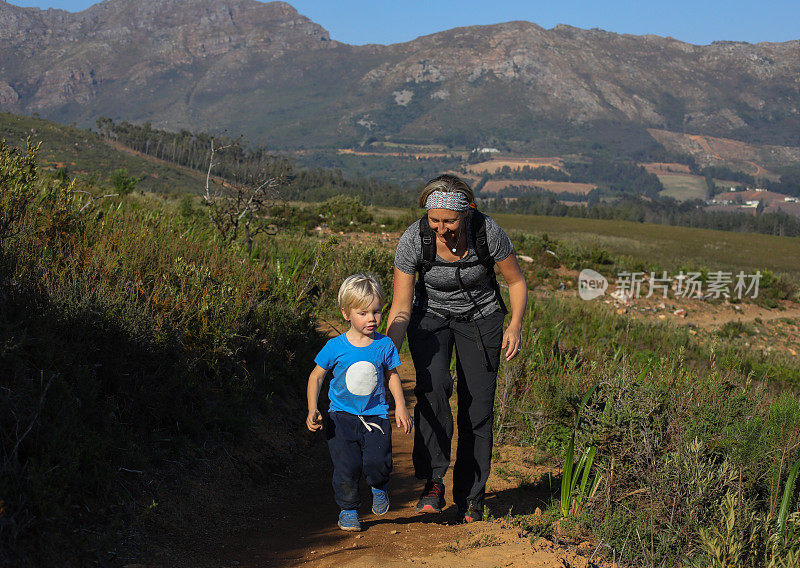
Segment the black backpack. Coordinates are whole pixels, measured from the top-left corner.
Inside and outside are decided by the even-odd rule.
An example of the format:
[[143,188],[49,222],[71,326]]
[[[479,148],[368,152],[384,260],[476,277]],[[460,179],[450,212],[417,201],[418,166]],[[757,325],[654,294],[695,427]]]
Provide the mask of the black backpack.
[[474,245],[478,259],[474,261],[462,261],[449,262],[436,260],[436,248],[435,233],[428,221],[427,212],[419,221],[419,231],[422,247],[422,261],[419,268],[418,291],[418,297],[424,298],[425,293],[424,278],[426,273],[434,266],[456,267],[456,276],[460,289],[466,293],[471,298],[468,291],[464,286],[460,276],[460,271],[481,264],[485,266],[500,307],[504,314],[508,312],[501,294],[494,269],[495,259],[490,255],[486,233],[486,216],[474,208],[470,213],[470,232],[468,236]]

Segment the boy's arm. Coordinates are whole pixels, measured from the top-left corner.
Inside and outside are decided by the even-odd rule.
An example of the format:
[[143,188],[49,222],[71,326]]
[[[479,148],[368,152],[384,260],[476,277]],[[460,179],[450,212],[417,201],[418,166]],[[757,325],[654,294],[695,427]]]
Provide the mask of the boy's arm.
[[308,415],[306,419],[306,424],[309,430],[313,432],[322,428],[322,416],[318,409],[318,398],[327,370],[316,364],[309,376],[307,388]]
[[388,370],[388,386],[395,402],[395,416],[397,427],[402,427],[405,433],[410,433],[413,426],[413,421],[407,409],[399,375],[396,368]]

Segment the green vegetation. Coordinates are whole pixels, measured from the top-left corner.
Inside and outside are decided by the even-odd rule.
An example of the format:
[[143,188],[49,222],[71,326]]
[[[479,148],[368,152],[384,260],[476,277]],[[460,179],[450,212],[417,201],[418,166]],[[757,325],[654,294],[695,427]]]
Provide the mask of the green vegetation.
[[[800,369],[794,360],[759,357],[726,343],[699,345],[689,334],[661,324],[636,323],[586,303],[550,300],[532,302],[525,320],[523,356],[504,369],[499,388],[508,393],[498,414],[502,420],[504,439],[533,445],[546,453],[557,453],[567,447],[561,497],[551,507],[570,518],[558,529],[563,533],[589,531],[609,544],[627,560],[648,565],[676,566],[693,559],[708,560],[707,531],[718,523],[719,507],[727,499],[734,499],[740,516],[774,528],[758,532],[748,541],[740,523],[735,535],[746,548],[737,566],[758,566],[764,555],[778,559],[775,566],[792,566],[785,560],[800,551],[800,519],[793,496],[786,516],[779,512],[789,475],[788,466],[800,457],[800,400],[793,391],[800,385]],[[553,530],[547,516],[529,525],[536,534],[547,534]],[[774,537],[779,521],[785,521],[786,530]],[[582,456],[575,466],[571,456]]]
[[[106,562],[102,552],[114,548],[117,529],[138,530],[146,481],[130,482],[130,472],[157,480],[166,460],[204,458],[203,442],[216,435],[238,440],[254,421],[276,414],[276,400],[298,398],[310,357],[322,343],[314,325],[330,309],[341,278],[355,270],[372,270],[391,289],[392,251],[372,246],[345,246],[309,235],[319,223],[336,230],[402,228],[418,216],[415,211],[371,210],[352,194],[333,193],[319,204],[271,204],[261,219],[277,226],[278,234],[228,237],[210,220],[209,209],[191,194],[176,200],[139,193],[145,175],[125,162],[108,164],[109,180],[39,171],[34,149],[0,148],[0,368],[11,370],[0,378],[0,562],[46,566],[69,556],[79,564]],[[788,567],[799,551],[800,518],[795,500],[800,449],[800,367],[794,359],[749,350],[739,338],[753,331],[747,324],[729,323],[712,338],[700,340],[681,327],[633,322],[590,303],[552,299],[530,301],[521,356],[503,367],[499,380],[506,395],[497,413],[501,439],[535,446],[545,454],[565,456],[561,501],[539,518],[517,520],[532,536],[588,530],[633,561],[657,566],[735,557],[742,566]],[[518,251],[534,258],[530,271],[549,279],[554,268],[594,268],[607,275],[619,270],[763,270],[763,292],[771,301],[796,294],[800,240],[627,222],[498,214],[496,220],[513,235]],[[246,181],[259,169],[232,169]],[[351,187],[329,183],[325,191]]]
[[137,179],[136,190],[169,194],[198,193],[205,184],[204,175],[163,161],[137,155],[123,147],[115,148],[93,132],[32,117],[0,113],[0,138],[13,145],[24,146],[28,138],[40,144],[38,158],[40,168],[58,170],[65,180],[73,177],[98,184],[107,184],[110,190],[113,185],[110,174],[121,169],[125,170],[127,175]]
[[[372,204],[411,205],[411,196],[390,183],[376,181],[374,177],[363,177],[345,178],[341,170],[317,167],[312,169],[300,169],[293,159],[271,152],[265,147],[250,147],[241,139],[202,133],[194,133],[184,130],[177,132],[153,129],[149,123],[137,125],[126,122],[116,123],[106,117],[96,121],[100,134],[106,139],[129,147],[141,153],[204,173],[208,172],[212,146],[215,152],[212,174],[239,186],[257,186],[269,179],[280,180],[280,198],[287,200],[319,201],[341,194],[355,195]],[[198,193],[203,186],[198,185],[193,192]]]
[[343,277],[354,269],[373,270],[389,285],[391,254],[363,247],[342,247],[286,231],[274,236],[259,235],[248,255],[241,239],[226,245],[203,211],[187,200],[177,202],[133,194],[101,198],[97,186],[48,176],[38,170],[34,148],[14,149],[1,144],[0,151],[0,369],[0,524],[0,563],[54,565],[75,557],[79,564],[105,561],[106,539],[112,549],[117,530],[135,531],[145,485],[136,481],[139,474],[155,480],[166,459],[202,457],[203,440],[223,432],[236,438],[246,432],[252,420],[264,420],[279,397],[294,399],[300,389],[298,368],[310,368],[310,358],[323,341],[315,331],[319,307],[334,305],[331,295]]
[[795,259],[800,258],[800,239],[765,235],[727,232],[622,221],[519,215],[499,213],[491,215],[505,230],[526,233],[545,233],[572,246],[579,246],[587,250],[602,248],[619,257],[630,257],[622,265],[626,270],[658,268],[675,271],[684,266],[706,267],[711,270],[768,270],[789,275],[796,279],[800,274]]

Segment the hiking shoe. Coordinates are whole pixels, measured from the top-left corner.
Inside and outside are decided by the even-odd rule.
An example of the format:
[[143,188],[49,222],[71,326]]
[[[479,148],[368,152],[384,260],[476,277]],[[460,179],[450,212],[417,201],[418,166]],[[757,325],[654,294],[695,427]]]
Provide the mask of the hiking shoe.
[[477,501],[468,501],[466,508],[467,509],[459,510],[458,516],[460,521],[466,523],[470,523],[483,520],[483,505]]
[[389,510],[390,504],[389,496],[385,486],[381,488],[372,487],[373,502],[372,503],[372,512],[376,515],[380,516],[385,514]]
[[441,512],[445,505],[444,491],[445,492],[444,484],[438,480],[428,480],[416,506],[416,512]]
[[361,526],[359,520],[357,510],[342,510],[339,515],[338,524],[339,528],[345,531],[351,531],[356,532],[361,530]]

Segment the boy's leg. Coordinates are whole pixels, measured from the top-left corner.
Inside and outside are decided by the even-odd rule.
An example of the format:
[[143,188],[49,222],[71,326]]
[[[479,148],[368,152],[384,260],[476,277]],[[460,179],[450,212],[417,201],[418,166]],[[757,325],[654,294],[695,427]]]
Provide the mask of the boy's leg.
[[468,501],[478,505],[481,511],[486,484],[490,471],[493,437],[493,409],[498,365],[500,357],[500,347],[502,340],[504,315],[499,311],[477,321],[489,363],[488,370],[475,337],[475,324],[471,322],[457,323],[454,328],[457,357],[458,443],[453,478],[453,489],[454,499],[460,510],[466,510]]
[[[389,419],[377,417],[363,416],[364,420],[370,424],[371,432],[362,425],[363,433],[362,453],[363,465],[363,470],[367,483],[372,487],[382,488],[388,483],[392,466],[391,423]],[[373,425],[377,424],[380,429]]]
[[388,511],[389,505],[388,494],[386,490],[392,468],[391,423],[389,419],[377,417],[363,416],[364,420],[369,424],[371,430],[363,429],[362,453],[363,465],[363,471],[367,482],[372,488],[373,497],[372,512],[380,516]]
[[420,479],[443,478],[450,464],[451,453],[450,449],[453,432],[453,419],[449,399],[452,394],[453,381],[450,372],[450,361],[453,344],[453,336],[447,321],[431,315],[426,315],[419,317],[412,317],[408,330],[409,347],[416,372],[416,385],[414,390],[417,400],[414,410],[414,422],[415,426],[413,450],[412,456],[416,477]]
[[326,432],[331,457],[334,467],[332,483],[335,499],[340,508],[344,510],[358,509],[360,505],[360,499],[358,485],[362,469],[362,460],[359,427],[363,428],[357,416],[342,412],[330,412]]

